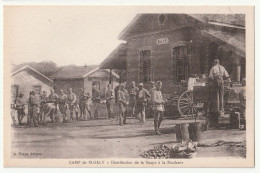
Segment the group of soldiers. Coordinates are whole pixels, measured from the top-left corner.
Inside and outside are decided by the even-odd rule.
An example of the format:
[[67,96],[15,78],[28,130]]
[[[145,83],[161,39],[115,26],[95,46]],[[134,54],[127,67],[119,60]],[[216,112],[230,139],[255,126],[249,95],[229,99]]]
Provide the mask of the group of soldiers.
[[[46,91],[31,91],[27,102],[24,102],[24,94],[21,92],[15,101],[14,108],[17,112],[17,117],[20,126],[22,123],[23,117],[25,117],[25,105],[28,105],[27,125],[35,127],[46,124],[46,117],[49,116],[51,120],[51,123],[60,122],[70,122],[82,119],[88,119],[87,113],[90,119],[98,119],[100,106],[102,101],[100,91],[94,85],[91,98],[90,93],[84,93],[84,89],[81,89],[81,93],[78,98],[70,87],[67,95],[62,88],[59,95],[55,94],[53,89],[51,88],[48,97]],[[108,83],[104,101],[106,105],[108,118],[113,120],[114,118],[113,106],[115,101],[119,107],[119,125],[123,126],[126,122],[128,116],[138,118],[141,125],[145,123],[146,117],[145,112],[148,104],[152,105],[154,117],[154,125],[156,134],[160,134],[159,129],[161,122],[163,118],[164,106],[163,107],[164,102],[161,91],[162,82],[158,81],[157,83],[151,82],[151,87],[149,91],[145,89],[143,83],[139,83],[137,88],[134,80],[127,91],[125,82],[120,83],[113,91],[111,84]],[[56,119],[58,114],[61,115],[61,121]],[[92,118],[91,107],[93,105],[93,116]],[[67,114],[67,110],[69,110],[69,117]],[[14,123],[16,119],[12,116]],[[73,115],[75,111],[76,116]]]
[[146,118],[145,111],[146,113],[146,108],[148,104],[152,105],[152,113],[154,117],[154,127],[156,136],[161,134],[159,130],[159,128],[164,116],[164,104],[165,102],[162,96],[161,90],[162,86],[162,82],[161,81],[155,82],[157,83],[151,82],[151,87],[149,91],[148,90],[144,88],[144,84],[143,83],[139,83],[137,88],[136,86],[134,80],[128,90],[125,87],[125,83],[121,83],[118,87],[115,88],[116,98],[115,100],[117,104],[118,102],[120,114],[119,115],[119,123],[122,127],[126,122],[127,116],[135,117],[135,118],[139,119],[139,122],[142,126],[145,122]]
[[[22,125],[22,121],[25,116],[25,105],[28,105],[28,109],[27,124],[36,127],[40,124],[45,125],[46,123],[46,117],[49,116],[51,120],[51,124],[58,120],[55,115],[60,114],[62,115],[60,122],[70,122],[81,119],[87,119],[87,111],[91,119],[92,119],[90,107],[91,98],[89,93],[84,93],[83,89],[81,89],[82,92],[78,100],[76,95],[70,87],[67,95],[62,88],[59,95],[55,94],[53,89],[51,87],[49,97],[46,91],[40,92],[42,91],[30,91],[29,98],[27,102],[24,101],[24,94],[21,92],[15,100],[15,104],[13,106],[13,110],[17,110],[17,117],[19,125]],[[100,102],[100,92],[94,87],[92,99],[94,106],[94,118],[98,119],[98,110],[99,108],[97,103]],[[13,122],[15,123],[15,116],[12,115]],[[67,115],[67,110],[69,110],[69,118]],[[76,113],[76,117],[74,117],[74,112]],[[80,117],[78,116],[80,112]]]
[[[101,101],[106,104],[108,119],[114,119],[113,106],[115,102],[119,107],[119,125],[127,124],[127,117],[134,117],[139,120],[140,125],[144,125],[146,118],[146,108],[149,104],[152,108],[151,114],[154,116],[154,124],[155,134],[160,135],[159,128],[164,116],[164,105],[165,101],[162,96],[161,90],[162,86],[162,81],[157,81],[156,83],[152,82],[151,83],[149,91],[145,89],[143,83],[139,83],[137,87],[133,80],[127,90],[126,88],[126,82],[121,82],[113,91],[111,84],[108,84],[104,99],[102,101],[100,92],[96,86],[93,86],[92,97],[82,89],[79,99],[70,87],[67,96],[61,88],[59,96],[55,94],[53,89],[50,90],[50,94],[48,97],[46,91],[40,92],[31,91],[29,96],[28,105],[28,118],[27,123],[33,126],[37,126],[40,124],[46,124],[46,116],[50,116],[51,122],[56,122],[55,116],[59,113],[62,115],[62,122],[70,122],[81,119],[87,119],[87,112],[91,120],[92,119],[98,119]],[[231,82],[228,74],[225,68],[219,64],[219,60],[215,59],[214,65],[210,71],[209,77],[213,84],[210,103],[211,103],[211,110],[209,120],[211,126],[218,126],[218,119],[224,112],[223,100],[224,94],[224,85],[223,78],[227,78]],[[23,95],[21,92],[15,102],[15,108],[17,111],[19,124],[21,124],[22,120],[25,115],[24,110]],[[92,118],[91,105],[93,105],[93,111],[94,115]],[[67,108],[69,111],[69,118],[67,115]],[[74,120],[74,111],[76,113],[76,117]]]

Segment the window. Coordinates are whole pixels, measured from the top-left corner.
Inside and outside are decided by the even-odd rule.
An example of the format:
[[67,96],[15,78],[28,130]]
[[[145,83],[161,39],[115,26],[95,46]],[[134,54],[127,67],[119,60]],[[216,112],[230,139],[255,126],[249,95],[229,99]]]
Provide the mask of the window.
[[41,92],[41,86],[39,85],[34,85],[33,88],[33,89],[37,94],[40,90]]
[[150,82],[151,80],[151,66],[152,68],[151,59],[151,51],[149,50],[144,50],[140,52],[140,75],[141,81],[145,82],[143,83]]
[[174,68],[176,71],[174,70],[174,78],[176,81],[177,82],[181,82],[183,80],[187,80],[189,76],[189,64],[188,60],[189,60],[188,54],[188,50],[186,46],[178,46],[180,47],[175,47],[173,51],[174,56],[172,57],[174,58],[173,62]]

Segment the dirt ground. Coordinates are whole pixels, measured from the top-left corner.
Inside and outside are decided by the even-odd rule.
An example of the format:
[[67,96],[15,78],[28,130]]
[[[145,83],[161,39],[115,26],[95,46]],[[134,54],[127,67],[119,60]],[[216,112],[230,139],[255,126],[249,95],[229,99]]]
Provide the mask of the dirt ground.
[[[144,125],[140,125],[138,120],[133,118],[128,118],[127,121],[128,124],[124,126],[119,126],[118,121],[114,120],[113,121],[103,118],[96,120],[80,121],[69,123],[65,123],[61,125],[55,124],[47,124],[47,126],[41,126],[36,128],[32,128],[24,126],[16,126],[12,127],[12,157],[25,158],[141,158],[141,154],[145,151],[151,149],[158,145],[164,144],[170,147],[174,145],[176,140],[176,136],[174,130],[174,126],[176,123],[187,122],[192,122],[195,120],[187,120],[177,119],[179,120],[166,119],[162,122],[161,129],[163,135],[159,136],[154,135],[153,123],[153,119],[149,118]],[[245,144],[246,136],[246,131],[240,130],[223,129],[221,130],[211,130],[202,132],[202,142],[200,143],[196,157],[246,157],[246,148]]]

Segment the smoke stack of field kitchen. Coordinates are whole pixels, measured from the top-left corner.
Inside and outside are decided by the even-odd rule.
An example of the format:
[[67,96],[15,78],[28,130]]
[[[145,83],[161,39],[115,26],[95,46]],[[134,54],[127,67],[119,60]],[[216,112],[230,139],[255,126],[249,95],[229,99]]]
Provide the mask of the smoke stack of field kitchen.
[[175,130],[177,137],[176,142],[181,144],[177,147],[173,147],[176,152],[178,148],[190,148],[193,152],[197,143],[204,139],[202,130],[241,128],[245,129],[245,117],[244,113],[245,105],[241,106],[245,101],[244,87],[245,82],[242,87],[241,79],[245,80],[245,16],[238,14],[210,14],[206,15],[178,14],[139,14],[121,33],[119,38],[127,42],[121,45],[101,64],[101,68],[117,69],[118,67],[126,69],[128,83],[134,81],[137,83],[143,83],[145,88],[149,88],[151,81],[162,81],[163,85],[161,91],[164,98],[172,98],[172,104],[166,106],[172,107],[172,109],[165,108],[164,114],[169,116],[169,118],[178,118],[184,120],[175,122]]

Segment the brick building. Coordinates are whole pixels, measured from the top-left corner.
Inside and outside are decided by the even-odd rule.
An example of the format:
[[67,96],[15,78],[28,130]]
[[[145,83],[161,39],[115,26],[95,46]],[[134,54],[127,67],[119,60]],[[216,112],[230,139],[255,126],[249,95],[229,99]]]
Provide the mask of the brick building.
[[220,59],[220,63],[225,67],[230,74],[233,82],[239,84],[241,79],[245,77],[245,16],[240,14],[228,15],[217,14],[211,15],[165,14],[138,14],[133,20],[120,34],[118,39],[126,41],[126,43],[120,44],[116,50],[112,52],[110,56],[100,65],[100,68],[109,69],[125,69],[127,81],[143,82],[146,86],[151,81],[161,80],[163,83],[163,93],[168,94],[172,94],[181,86],[181,82],[186,81],[191,74],[197,74],[201,76],[208,76],[209,71],[216,56]]

